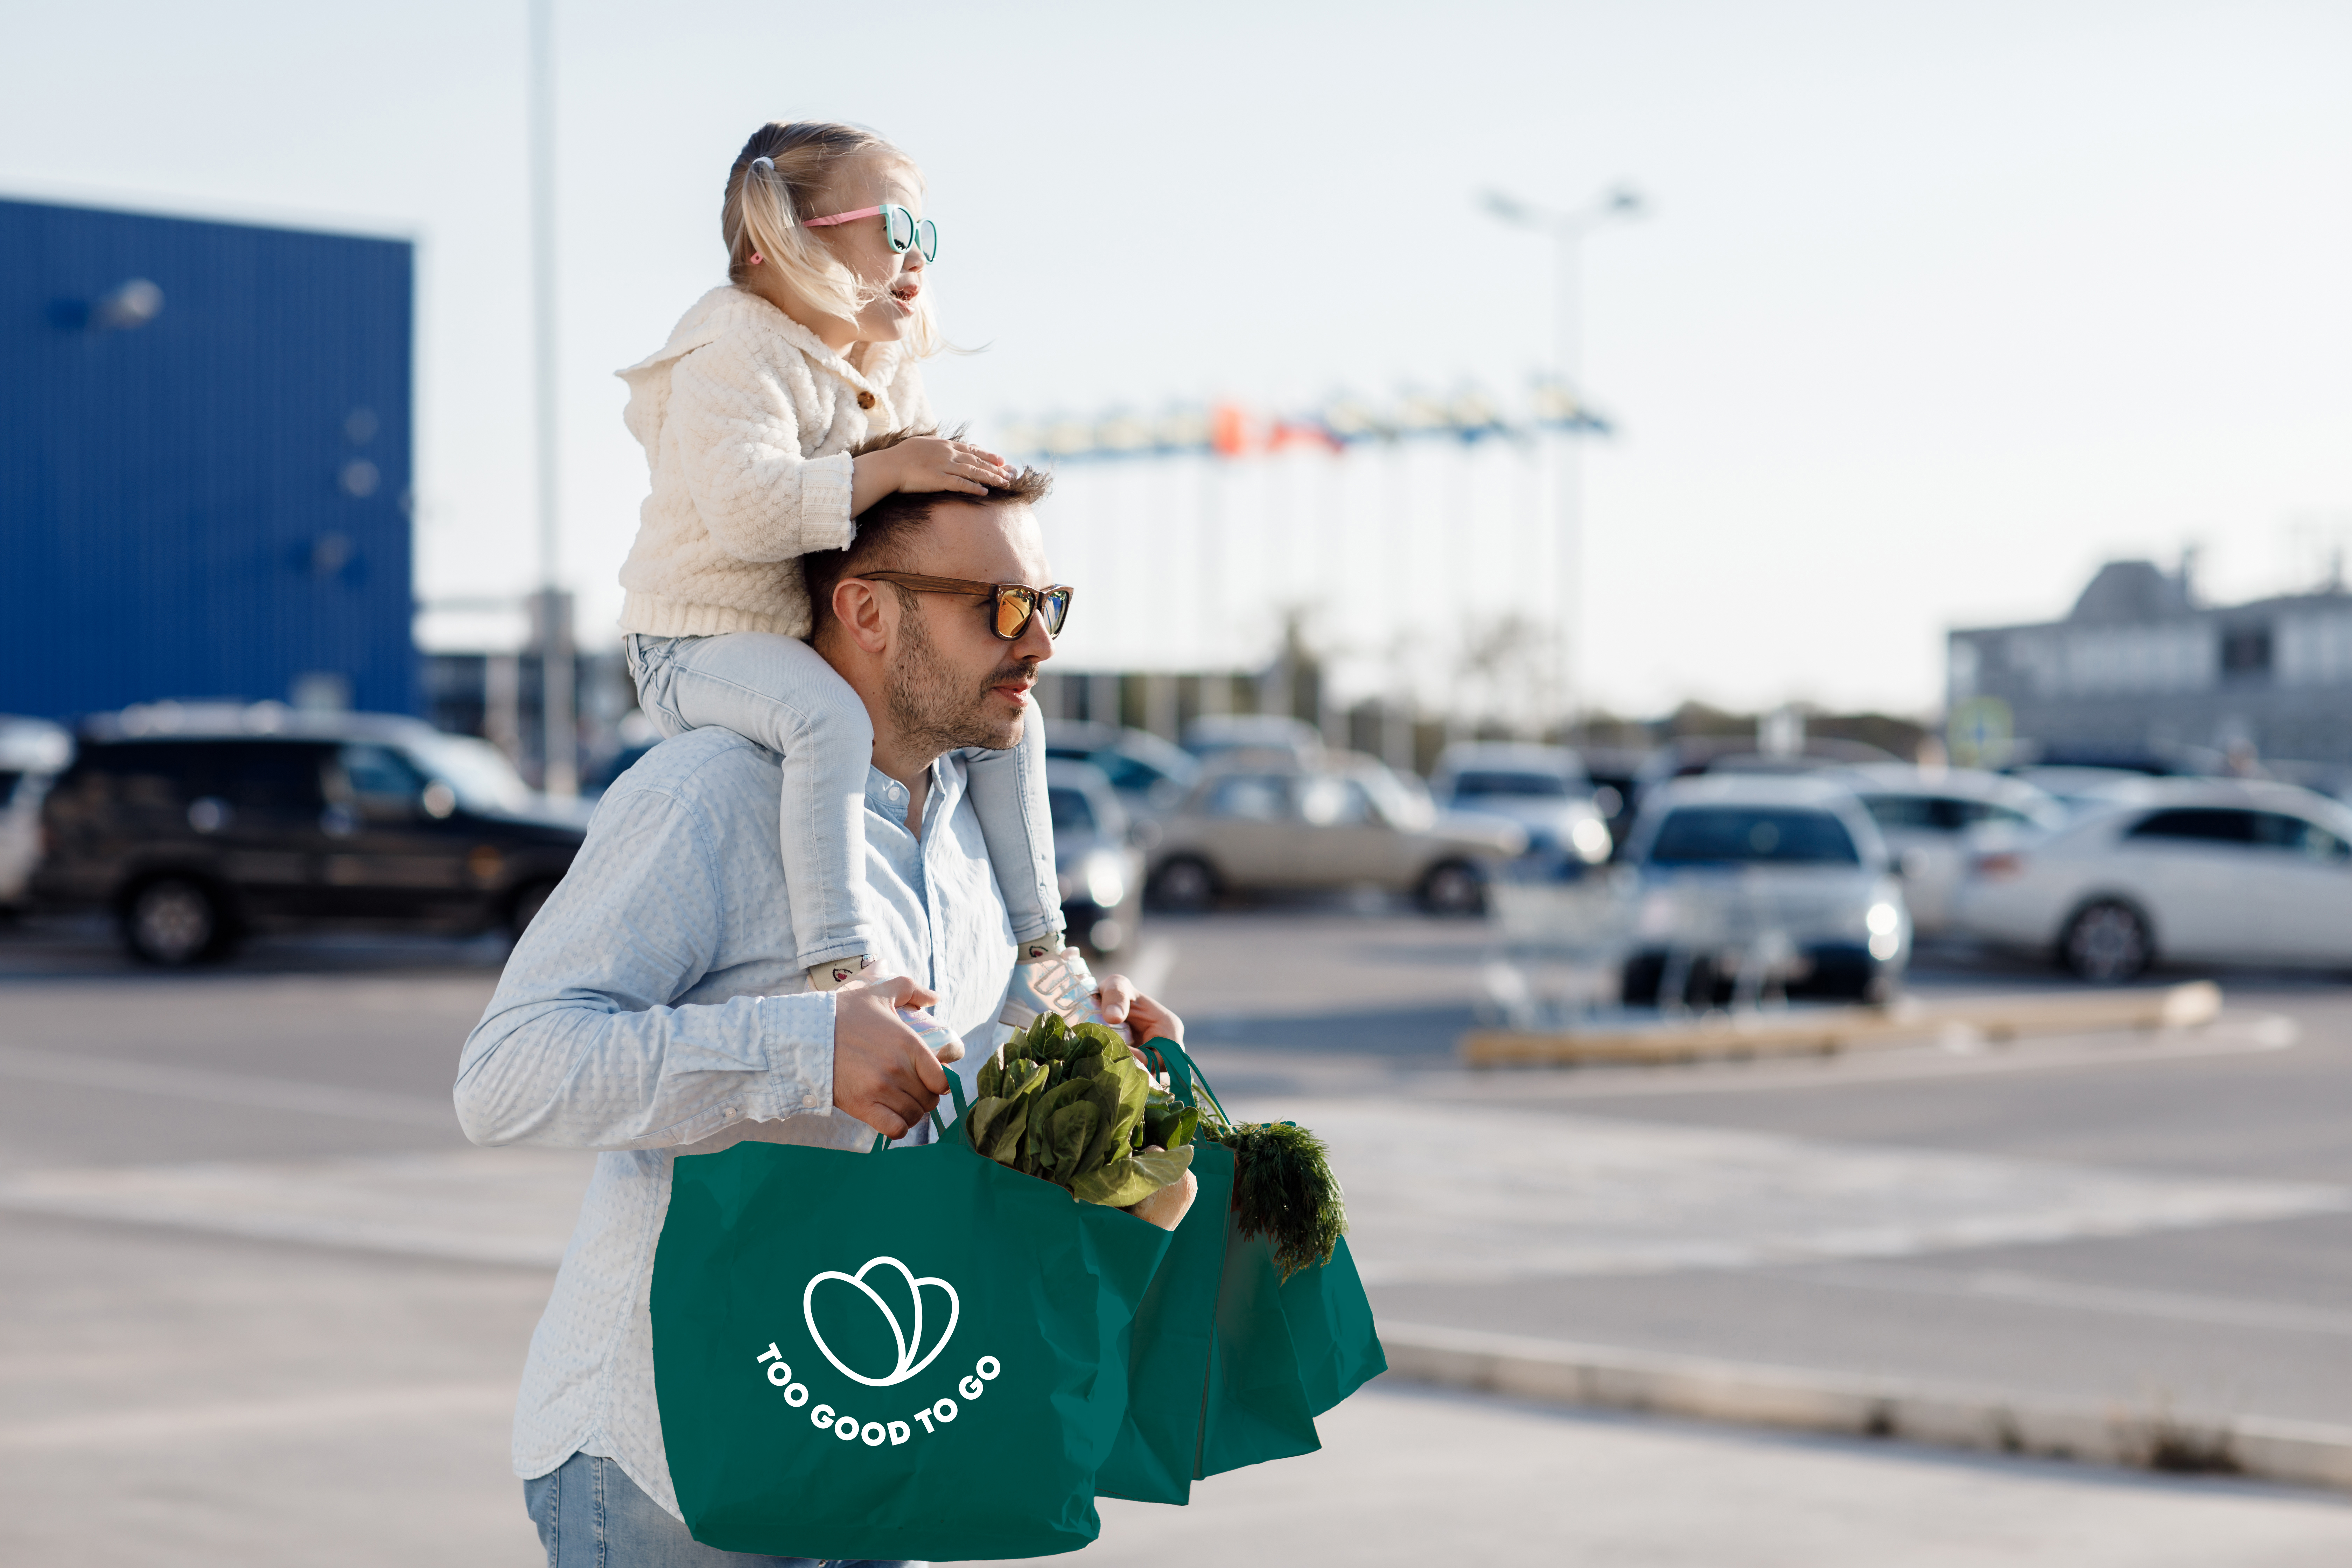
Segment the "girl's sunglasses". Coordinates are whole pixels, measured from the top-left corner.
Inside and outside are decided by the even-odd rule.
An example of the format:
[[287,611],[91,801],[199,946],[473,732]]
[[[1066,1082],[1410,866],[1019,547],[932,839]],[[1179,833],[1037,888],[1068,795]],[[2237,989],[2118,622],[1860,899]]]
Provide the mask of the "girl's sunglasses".
[[1034,587],[1015,584],[991,584],[970,580],[936,577],[890,571],[858,573],[859,579],[887,582],[917,593],[938,593],[991,599],[991,629],[1000,640],[1018,641],[1034,619],[1041,619],[1048,637],[1058,637],[1066,619],[1074,590],[1068,585]]
[[884,219],[889,246],[894,254],[902,254],[911,247],[919,247],[927,264],[938,260],[938,235],[935,224],[929,219],[917,219],[906,206],[886,205],[804,220],[805,226],[831,226],[880,215]]

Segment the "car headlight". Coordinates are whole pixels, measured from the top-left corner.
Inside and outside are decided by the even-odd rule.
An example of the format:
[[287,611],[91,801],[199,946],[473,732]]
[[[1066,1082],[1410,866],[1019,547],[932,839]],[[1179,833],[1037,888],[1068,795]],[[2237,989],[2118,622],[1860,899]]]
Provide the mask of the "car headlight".
[[1097,849],[1086,855],[1074,866],[1058,871],[1057,880],[1061,898],[1066,901],[1081,896],[1106,910],[1124,901],[1128,887],[1125,868],[1117,854]]
[[1599,864],[1607,859],[1612,848],[1611,836],[1605,823],[1595,817],[1586,817],[1578,820],[1571,831],[1570,841],[1579,857],[1589,864]]
[[1892,902],[1882,901],[1872,904],[1866,912],[1864,924],[1868,931],[1867,949],[1872,958],[1883,962],[1893,959],[1900,950],[1902,917],[1899,909]]

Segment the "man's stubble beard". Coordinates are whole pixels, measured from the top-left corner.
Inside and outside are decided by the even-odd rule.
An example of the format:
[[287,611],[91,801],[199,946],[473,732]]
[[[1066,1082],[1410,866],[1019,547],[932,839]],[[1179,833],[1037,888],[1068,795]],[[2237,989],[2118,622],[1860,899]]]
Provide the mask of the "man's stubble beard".
[[887,674],[887,698],[891,714],[907,744],[936,754],[968,746],[1003,751],[1021,740],[1024,716],[997,719],[988,711],[992,700],[992,687],[1034,676],[1036,660],[1013,659],[997,667],[970,689],[959,689],[959,676],[944,663],[929,637],[919,607],[908,604],[899,620],[902,635],[899,649]]

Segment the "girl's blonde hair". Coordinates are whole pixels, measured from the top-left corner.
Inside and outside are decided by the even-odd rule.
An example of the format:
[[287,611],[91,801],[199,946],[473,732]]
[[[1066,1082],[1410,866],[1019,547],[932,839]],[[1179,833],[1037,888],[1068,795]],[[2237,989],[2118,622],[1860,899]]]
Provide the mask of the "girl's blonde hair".
[[[860,160],[870,159],[917,169],[911,159],[877,133],[845,123],[771,122],[751,134],[730,168],[722,209],[722,234],[728,247],[730,281],[742,287],[754,276],[754,254],[793,291],[829,312],[853,320],[885,289],[862,283],[804,224],[809,217],[831,216],[821,207],[836,178]],[[932,354],[940,348],[927,279],[907,336],[918,354]]]

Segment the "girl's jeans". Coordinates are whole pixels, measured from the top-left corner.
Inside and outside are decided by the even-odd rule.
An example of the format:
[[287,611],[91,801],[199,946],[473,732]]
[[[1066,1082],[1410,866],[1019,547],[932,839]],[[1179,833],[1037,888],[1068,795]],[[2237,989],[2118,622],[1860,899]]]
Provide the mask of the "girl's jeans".
[[[746,632],[692,637],[626,637],[627,659],[643,710],[666,738],[693,728],[727,728],[782,755],[781,846],[800,965],[806,968],[874,952],[873,931],[856,907],[864,868],[863,812],[874,742],[863,700],[818,653],[799,638]],[[965,748],[970,794],[1018,943],[1034,940],[1062,928],[1046,786],[1044,726],[1033,706],[1020,742],[1006,751]]]
[[[552,1568],[821,1568],[818,1560],[729,1552],[694,1542],[686,1526],[651,1500],[612,1459],[576,1453],[551,1473],[524,1482],[526,1505]],[[831,1568],[925,1568],[925,1564],[865,1560],[856,1564],[837,1562]]]

